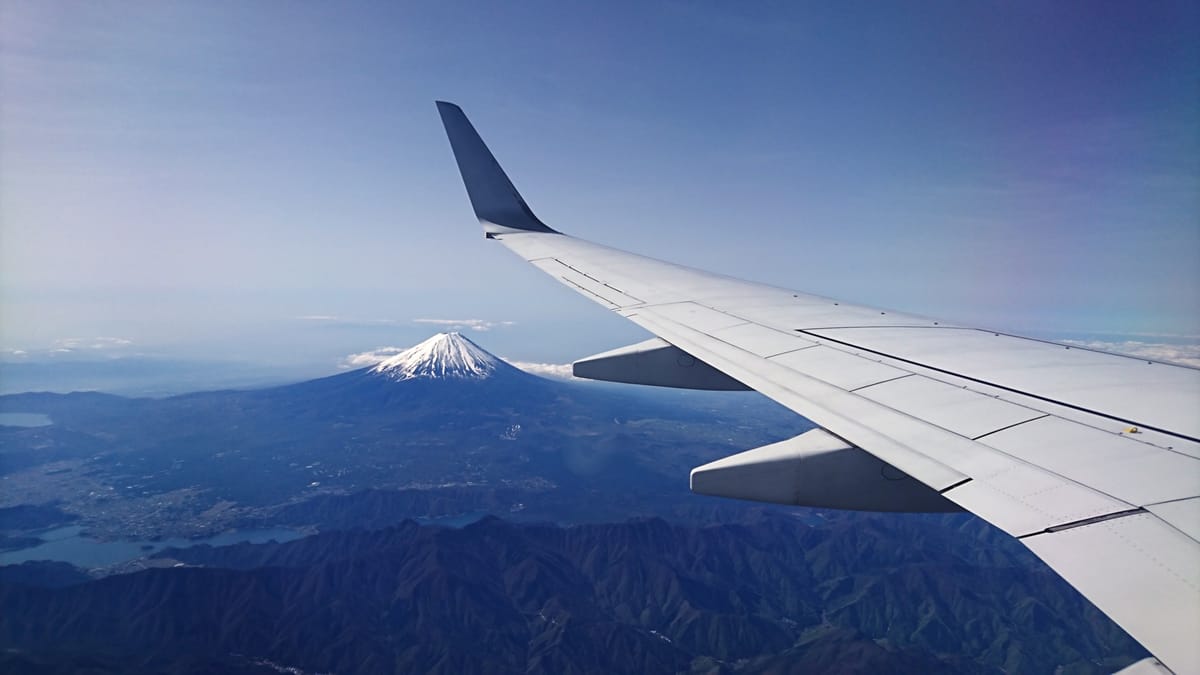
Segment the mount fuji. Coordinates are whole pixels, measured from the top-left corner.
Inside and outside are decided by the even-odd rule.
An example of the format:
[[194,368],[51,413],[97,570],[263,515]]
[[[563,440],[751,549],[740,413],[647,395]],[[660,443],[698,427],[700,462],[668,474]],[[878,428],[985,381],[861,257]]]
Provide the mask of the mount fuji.
[[459,333],[439,333],[412,347],[373,365],[323,378],[257,391],[258,395],[278,403],[290,401],[303,406],[317,406],[323,411],[358,417],[384,411],[391,417],[417,414],[456,415],[469,411],[485,413],[499,408],[539,406],[552,402],[576,388],[564,381],[552,381],[523,371],[497,357]]
[[494,377],[497,373],[511,375],[523,372],[501,360],[457,332],[437,334],[419,344],[381,362],[368,371],[372,374],[381,375],[393,381],[403,381],[415,379],[483,379]]

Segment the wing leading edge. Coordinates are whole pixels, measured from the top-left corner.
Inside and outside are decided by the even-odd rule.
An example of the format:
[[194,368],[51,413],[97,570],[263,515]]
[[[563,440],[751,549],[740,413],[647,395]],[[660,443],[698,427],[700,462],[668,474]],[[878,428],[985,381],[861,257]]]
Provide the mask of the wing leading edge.
[[[643,327],[676,350],[807,417],[848,448],[862,451],[960,508],[971,511],[1019,539],[1175,672],[1200,672],[1200,476],[1200,370],[975,329],[738,280],[637,255],[560,234],[537,220],[457,105],[437,103],[473,207],[487,235],[565,285]],[[685,375],[667,373],[665,384],[690,381]],[[791,469],[819,470],[812,463]],[[764,492],[782,494],[777,484]]]

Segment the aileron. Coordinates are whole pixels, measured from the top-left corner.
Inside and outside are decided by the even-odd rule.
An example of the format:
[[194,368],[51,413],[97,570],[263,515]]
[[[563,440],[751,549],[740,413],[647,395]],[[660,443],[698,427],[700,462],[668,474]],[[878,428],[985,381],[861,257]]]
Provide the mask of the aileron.
[[1151,513],[1108,520],[1091,525],[1025,538],[1024,543],[1103,611],[1115,618],[1128,632],[1177,673],[1200,673],[1200,613],[1200,569],[1197,565],[1197,543]]

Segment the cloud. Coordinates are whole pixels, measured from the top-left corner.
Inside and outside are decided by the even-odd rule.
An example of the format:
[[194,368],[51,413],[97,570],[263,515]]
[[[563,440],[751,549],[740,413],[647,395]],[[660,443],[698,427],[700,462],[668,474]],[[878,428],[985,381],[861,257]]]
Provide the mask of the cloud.
[[493,321],[482,319],[447,319],[425,318],[413,319],[413,323],[435,325],[444,327],[453,330],[458,330],[467,329],[482,332],[488,331],[496,327],[512,326],[516,323],[512,321]]
[[564,379],[575,379],[572,373],[572,364],[557,364],[514,361],[503,359],[508,363],[528,373],[540,376]]
[[1102,342],[1113,343],[1118,343],[1123,342],[1132,338],[1158,338],[1162,340],[1171,340],[1172,344],[1183,343],[1196,343],[1200,346],[1200,334],[1190,333],[1148,332],[1130,332],[1126,331],[1116,332],[1094,331],[1088,331],[1081,335],[1096,336],[1109,336],[1122,338],[1122,340],[1107,340]]
[[391,319],[369,319],[341,317],[332,315],[302,315],[294,318],[298,320],[325,324],[326,325],[344,327],[362,327],[395,326],[400,324],[399,320]]
[[50,344],[42,346],[0,347],[0,359],[10,362],[51,359],[72,361],[87,360],[107,360],[142,355],[136,348],[135,342],[128,338],[108,336],[96,336],[94,337],[71,337],[55,339]]
[[395,355],[408,349],[403,347],[381,347],[377,349],[351,354],[342,359],[341,367],[346,368],[361,368],[375,365]]
[[133,345],[133,341],[125,338],[99,336],[101,337],[82,338],[74,337],[55,340],[52,347],[54,352],[65,352],[80,349],[91,349],[96,350],[117,349]]
[[1143,358],[1174,363],[1196,367],[1200,367],[1200,344],[1177,344],[1139,341],[1135,340],[1113,341],[1091,340],[1061,340],[1065,343],[1087,348],[1133,356]]
[[[437,326],[446,330],[457,331],[468,330],[480,332],[485,332],[494,328],[515,325],[514,321],[495,321],[475,318],[461,319],[426,318],[411,319],[411,323]],[[341,327],[364,327],[397,326],[406,323],[396,319],[376,318],[358,318],[319,314],[312,314],[293,317],[297,320]]]

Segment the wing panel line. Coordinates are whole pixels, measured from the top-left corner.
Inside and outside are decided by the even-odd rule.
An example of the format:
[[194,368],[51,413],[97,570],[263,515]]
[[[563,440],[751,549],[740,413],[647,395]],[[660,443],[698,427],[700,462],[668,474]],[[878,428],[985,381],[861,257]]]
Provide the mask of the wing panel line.
[[[853,343],[812,332],[806,329],[795,329],[795,331],[813,338],[822,339],[904,363],[966,380],[1012,393],[1030,397],[1034,399],[1115,421],[1129,424],[1154,431],[1183,440],[1200,443],[1200,439],[1181,433],[1127,418],[1123,418],[1096,410],[1000,384],[979,378],[915,361],[858,345]],[[1162,448],[1169,451],[1176,452],[1171,448]]]
[[773,359],[780,356],[793,353],[807,349],[815,348],[821,345],[818,344],[811,344],[793,349],[787,350],[773,354],[763,357],[767,359]]
[[909,372],[907,373],[896,377],[865,385],[849,390],[850,392],[854,393],[873,387],[916,375],[917,374]]
[[586,288],[572,280],[565,277],[560,276],[559,279],[564,283],[568,284],[581,292],[598,299],[615,309],[621,306]]
[[962,486],[967,483],[971,482],[974,479],[966,478],[954,484],[942,489],[937,492],[944,495],[948,492]]
[[1046,418],[1051,416],[1048,412],[1038,417],[1017,422],[998,429],[993,430],[975,437],[971,440],[977,441],[990,435],[1010,429],[1025,424]]
[[1130,510],[1113,513],[1054,526],[1046,528],[1043,532],[1032,533],[1016,537],[1019,539],[1023,539],[1034,536],[1050,534],[1097,523],[1147,512],[1145,508],[1135,508]]

